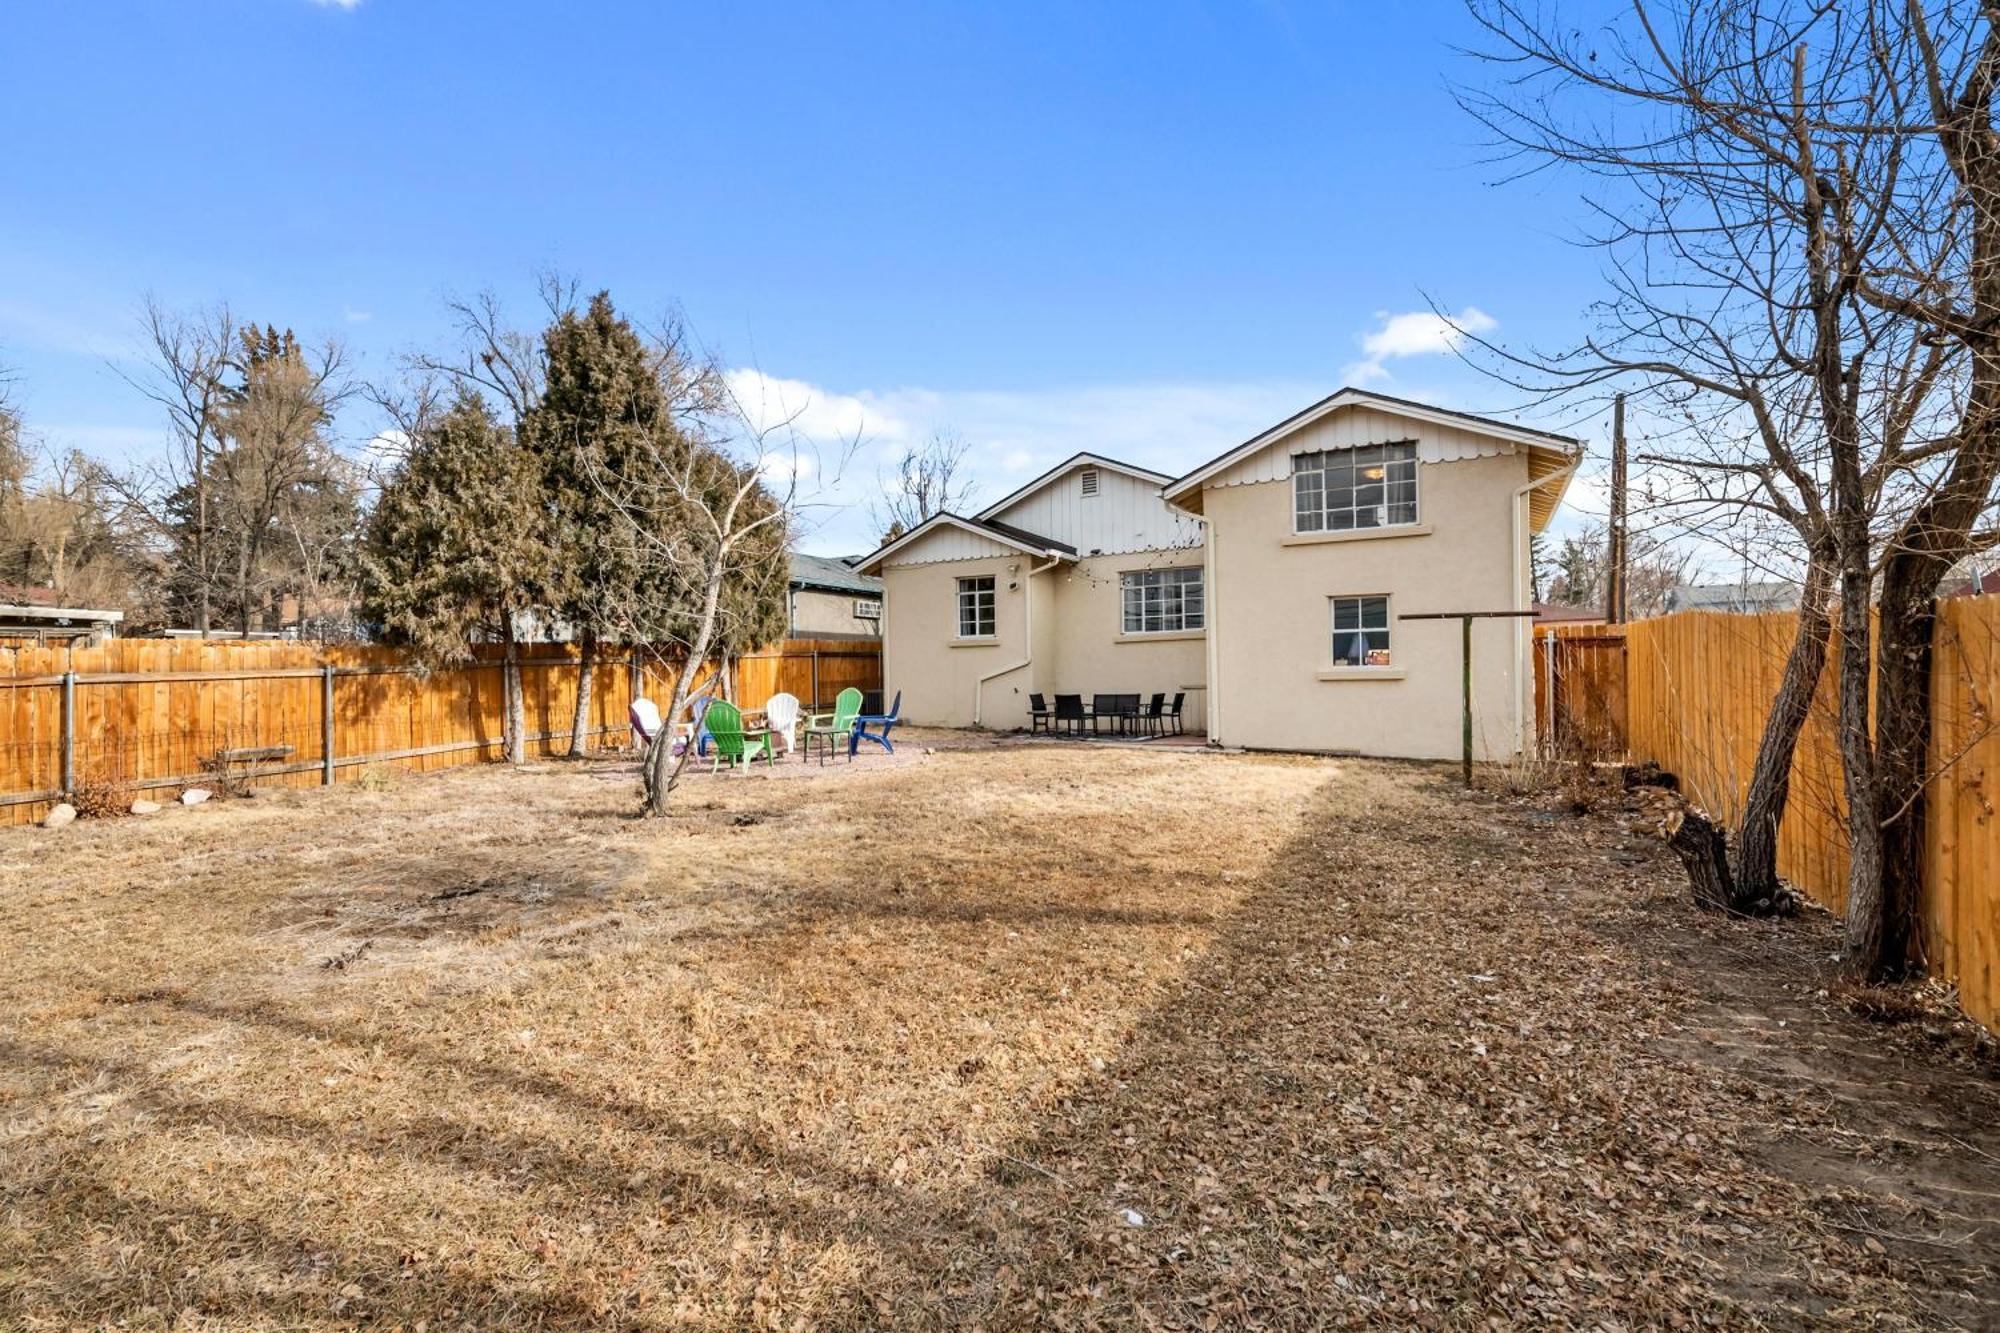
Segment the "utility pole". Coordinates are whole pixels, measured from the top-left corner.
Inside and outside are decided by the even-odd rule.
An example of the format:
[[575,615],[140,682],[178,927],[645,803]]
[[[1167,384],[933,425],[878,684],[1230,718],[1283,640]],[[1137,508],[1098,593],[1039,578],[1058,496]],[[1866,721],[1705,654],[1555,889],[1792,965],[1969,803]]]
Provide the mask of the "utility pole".
[[1611,624],[1621,624],[1627,619],[1628,601],[1627,578],[1627,446],[1625,432],[1625,394],[1621,392],[1614,396],[1612,436],[1612,463],[1610,485],[1610,513],[1607,537],[1607,562],[1605,584],[1605,620]]

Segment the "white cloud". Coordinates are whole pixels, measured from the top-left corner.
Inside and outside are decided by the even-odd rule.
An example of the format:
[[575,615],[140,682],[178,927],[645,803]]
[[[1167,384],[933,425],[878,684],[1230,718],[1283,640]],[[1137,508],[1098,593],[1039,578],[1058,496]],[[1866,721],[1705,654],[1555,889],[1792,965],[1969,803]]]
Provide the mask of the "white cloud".
[[1389,377],[1388,360],[1456,353],[1468,334],[1482,334],[1498,326],[1494,319],[1476,307],[1469,306],[1455,316],[1428,310],[1398,313],[1378,312],[1378,326],[1360,338],[1364,357],[1345,368],[1346,379],[1357,385]]
[[320,7],[335,8],[345,11],[350,11],[358,9],[363,0],[311,0],[312,3]]

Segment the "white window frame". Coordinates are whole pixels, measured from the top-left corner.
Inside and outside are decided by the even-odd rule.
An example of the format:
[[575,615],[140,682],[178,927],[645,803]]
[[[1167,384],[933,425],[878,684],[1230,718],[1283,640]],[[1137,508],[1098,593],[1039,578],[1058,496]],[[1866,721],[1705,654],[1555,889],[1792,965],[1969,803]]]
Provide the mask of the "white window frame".
[[882,603],[877,599],[857,598],[854,602],[853,616],[858,619],[880,620]]
[[[1362,593],[1329,596],[1329,643],[1331,664],[1337,669],[1389,669],[1399,665],[1395,656],[1392,629],[1391,598],[1388,594]],[[1353,605],[1355,614],[1349,618],[1354,622],[1343,627],[1341,612],[1343,603]],[[1376,651],[1382,653],[1385,659],[1374,663],[1367,660],[1369,654]],[[1361,643],[1342,643],[1343,636],[1360,639]],[[1353,660],[1358,646],[1360,654],[1359,660]]]
[[[1120,633],[1125,636],[1180,633],[1202,630],[1205,626],[1205,579],[1202,567],[1197,565],[1122,571],[1120,577]],[[1151,628],[1145,627],[1148,618],[1158,622]],[[1135,611],[1138,627],[1134,629]]]
[[1420,464],[1414,439],[1292,455],[1292,529],[1294,536],[1410,527],[1420,522]]
[[[997,637],[997,585],[995,576],[960,577],[956,580],[957,600],[957,639],[980,639]],[[967,633],[968,611],[973,632]],[[980,630],[982,609],[985,629]]]

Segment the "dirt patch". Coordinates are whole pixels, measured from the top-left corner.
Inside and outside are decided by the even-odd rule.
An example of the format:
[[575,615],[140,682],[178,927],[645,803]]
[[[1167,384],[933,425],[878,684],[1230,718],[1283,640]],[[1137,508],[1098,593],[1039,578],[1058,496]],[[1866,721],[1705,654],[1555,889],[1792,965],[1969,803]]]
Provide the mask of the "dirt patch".
[[0,1088],[0,1324],[215,1327],[996,1327],[1971,1326],[1994,1324],[2000,1102],[1977,1042],[1931,1011],[1891,1025],[1857,1016],[1817,970],[1827,922],[1729,923],[1683,905],[1675,868],[1627,810],[1580,818],[1456,788],[1427,766],[972,742],[914,746],[906,764],[830,764],[821,781],[720,778],[692,785],[668,822],[632,820],[629,764],[459,770],[373,793],[349,788],[66,830],[0,833],[0,867],[33,865],[0,896]]

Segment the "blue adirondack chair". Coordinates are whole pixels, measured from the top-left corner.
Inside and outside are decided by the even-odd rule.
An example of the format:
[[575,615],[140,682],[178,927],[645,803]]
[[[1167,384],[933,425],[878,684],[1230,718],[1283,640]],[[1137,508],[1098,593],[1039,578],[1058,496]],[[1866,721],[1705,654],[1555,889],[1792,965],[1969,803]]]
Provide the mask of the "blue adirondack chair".
[[856,715],[850,741],[850,759],[855,754],[860,740],[866,739],[879,745],[888,753],[893,753],[893,745],[889,738],[890,732],[899,721],[901,694],[900,689],[895,696],[890,710],[884,715]]

